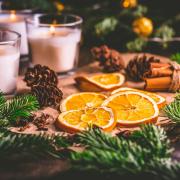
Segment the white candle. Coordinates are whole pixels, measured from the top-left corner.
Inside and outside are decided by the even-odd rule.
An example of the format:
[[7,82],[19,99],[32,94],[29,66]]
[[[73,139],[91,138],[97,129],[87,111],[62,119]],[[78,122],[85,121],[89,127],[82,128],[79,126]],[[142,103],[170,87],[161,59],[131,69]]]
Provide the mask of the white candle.
[[1,45],[0,48],[0,91],[1,91],[6,94],[12,93],[16,88],[16,78],[18,74],[19,64],[19,60],[20,54],[15,47],[8,45]]
[[39,27],[29,32],[28,37],[30,45],[32,58],[32,63],[35,64],[40,64],[45,65],[49,67],[57,72],[64,72],[70,70],[74,67],[77,62],[78,55],[79,49],[79,45],[81,34],[81,30],[77,29],[63,28],[56,28],[52,26],[49,28]]
[[0,14],[0,28],[13,31],[18,32],[20,35],[21,33],[21,44],[20,51],[21,55],[27,55],[28,53],[28,45],[27,38],[26,27],[25,20],[23,16],[23,15],[18,14],[18,15],[13,11],[9,14]]

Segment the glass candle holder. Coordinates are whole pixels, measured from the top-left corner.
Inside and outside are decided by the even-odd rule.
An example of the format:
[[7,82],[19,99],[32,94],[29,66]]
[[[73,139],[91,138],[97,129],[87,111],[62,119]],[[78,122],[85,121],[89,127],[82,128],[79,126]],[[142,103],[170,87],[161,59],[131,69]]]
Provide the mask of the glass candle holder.
[[28,43],[26,30],[26,26],[25,19],[31,15],[32,11],[30,10],[1,10],[0,13],[0,28],[5,30],[9,30],[17,32],[21,35],[21,45],[20,50],[21,56],[27,56],[29,52],[28,51]]
[[6,30],[0,30],[0,91],[4,93],[5,94],[12,94],[15,92],[16,88],[16,79],[18,75],[19,67],[20,49],[20,43],[21,35],[15,32]]
[[59,15],[39,14],[35,14],[34,16],[27,19],[28,40],[31,54],[32,64],[38,64],[45,65],[59,73],[64,73],[68,72],[77,67],[79,51],[79,46],[81,38],[81,30],[82,18],[78,16],[74,15],[69,15],[63,14]]

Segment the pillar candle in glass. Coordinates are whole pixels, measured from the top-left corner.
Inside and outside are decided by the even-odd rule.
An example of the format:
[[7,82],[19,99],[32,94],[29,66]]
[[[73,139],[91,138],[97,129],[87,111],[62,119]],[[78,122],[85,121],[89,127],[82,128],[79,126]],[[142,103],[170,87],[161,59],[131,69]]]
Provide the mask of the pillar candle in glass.
[[11,94],[15,92],[16,88],[16,79],[18,74],[19,66],[20,48],[20,38],[21,38],[20,34],[17,33],[12,31],[4,30],[0,30],[0,91],[4,93],[5,94]]
[[26,27],[25,18],[26,18],[31,15],[29,10],[21,10],[17,11],[13,10],[2,10],[0,14],[0,27],[1,29],[10,30],[17,32],[20,34],[21,34],[21,43],[20,52],[22,56],[27,55],[28,55],[28,43],[27,38]]
[[29,42],[32,61],[33,64],[38,64],[45,65],[49,67],[57,72],[62,73],[67,72],[73,69],[77,66],[78,61],[79,47],[81,36],[81,30],[82,18],[78,16],[72,15],[55,15],[37,14],[32,17],[27,19],[28,39]]

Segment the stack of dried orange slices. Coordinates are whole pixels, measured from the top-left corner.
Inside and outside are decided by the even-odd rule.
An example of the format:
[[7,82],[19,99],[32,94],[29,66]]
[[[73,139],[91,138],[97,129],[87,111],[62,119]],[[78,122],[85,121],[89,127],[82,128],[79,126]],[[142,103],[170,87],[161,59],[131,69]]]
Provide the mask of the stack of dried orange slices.
[[[90,126],[95,125],[106,131],[111,131],[116,125],[128,127],[136,126],[140,125],[144,123],[153,123],[157,121],[159,113],[159,109],[165,104],[165,99],[157,94],[135,89],[129,88],[119,88],[113,91],[112,91],[110,96],[108,97],[104,94],[92,92],[84,92],[71,95],[65,99],[63,101],[60,106],[61,113],[56,123],[58,127],[68,132],[76,132],[80,131],[85,130]],[[124,78],[118,73],[114,73],[110,74],[96,75],[90,78],[94,84],[94,81],[103,84],[103,90],[108,89],[114,89],[109,87],[114,83],[115,84]],[[96,85],[99,87],[101,85]],[[117,86],[118,88],[120,84]]]
[[85,130],[90,126],[95,125],[99,127],[105,131],[111,131],[116,125],[116,121],[115,121],[113,113],[111,109],[106,107],[102,107],[102,103],[108,98],[105,95],[97,93],[87,92],[83,92],[85,93],[79,93],[72,95],[71,95],[65,99],[64,100],[60,106],[60,109],[62,113],[60,114],[58,119],[56,122],[56,126],[66,131],[71,133],[76,132],[83,130]]

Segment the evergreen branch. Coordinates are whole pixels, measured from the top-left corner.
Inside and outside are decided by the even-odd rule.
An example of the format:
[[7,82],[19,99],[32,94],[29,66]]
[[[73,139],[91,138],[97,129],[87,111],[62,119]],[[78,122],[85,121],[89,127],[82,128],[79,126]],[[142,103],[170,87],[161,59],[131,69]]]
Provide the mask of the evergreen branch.
[[[123,138],[117,137],[112,137],[111,135],[103,133],[98,129],[92,129],[89,131],[78,134],[77,139],[80,143],[87,146],[85,151],[79,153],[75,152],[71,153],[70,159],[75,168],[83,170],[94,170],[98,172],[107,173],[111,173],[119,175],[127,175],[147,174],[157,178],[165,179],[170,177],[177,178],[180,171],[180,164],[173,163],[170,157],[172,150],[169,145],[169,142],[163,129],[159,127],[152,125],[146,125],[141,128],[141,130],[133,133],[129,140]],[[166,168],[168,173],[164,173],[160,178],[159,172],[163,172]]]
[[170,41],[173,37],[175,34],[175,33],[172,27],[171,27],[167,25],[163,25],[161,26],[157,29],[155,33],[155,37],[157,37],[161,38],[162,41],[161,42],[163,48],[167,48],[168,46],[168,41]]
[[171,58],[171,60],[175,61],[180,64],[180,52],[179,52],[175,54],[172,54],[170,58]]
[[5,97],[4,97],[2,92],[0,92],[0,111],[2,106],[5,102],[6,102]]
[[5,119],[9,121],[9,124],[13,125],[16,120],[17,122],[17,118],[22,117],[26,118],[30,116],[32,111],[35,111],[39,107],[38,102],[35,96],[29,95],[25,95],[23,96],[19,96],[14,98],[10,100],[9,100],[1,106],[0,119]]
[[11,132],[5,129],[1,128],[0,131],[0,154],[1,158],[2,156],[14,153],[24,153],[37,155],[50,155],[54,157],[59,158],[63,156],[63,154],[61,154],[59,150],[62,148],[65,148],[69,146],[69,143],[67,138],[61,136],[55,135],[51,135],[41,134],[37,135],[21,134]]
[[103,37],[114,31],[116,28],[118,23],[118,19],[112,16],[113,17],[107,17],[103,19],[95,25],[95,34],[100,37]]
[[143,49],[147,44],[147,39],[140,37],[136,38],[134,40],[127,43],[126,46],[128,50],[134,52],[132,51],[137,51],[138,52],[143,50]]
[[130,139],[135,142],[139,144],[142,147],[144,147],[150,150],[152,154],[152,156],[157,157],[162,157],[166,158],[170,157],[171,153],[172,153],[172,149],[170,149],[170,142],[167,138],[165,131],[162,128],[154,126],[147,125],[149,126],[142,126],[141,131],[136,131],[131,135]]
[[176,99],[175,97],[175,100],[171,103],[168,105],[167,104],[164,108],[164,111],[165,113],[168,117],[169,118],[176,123],[178,123],[179,125],[180,121],[180,99],[178,98],[179,96],[178,94]]

